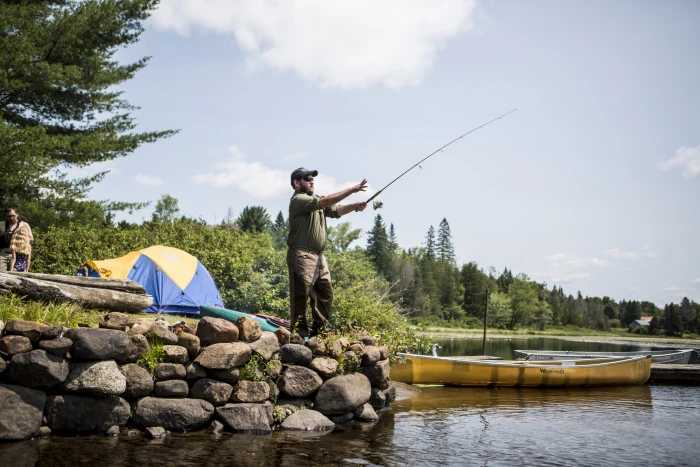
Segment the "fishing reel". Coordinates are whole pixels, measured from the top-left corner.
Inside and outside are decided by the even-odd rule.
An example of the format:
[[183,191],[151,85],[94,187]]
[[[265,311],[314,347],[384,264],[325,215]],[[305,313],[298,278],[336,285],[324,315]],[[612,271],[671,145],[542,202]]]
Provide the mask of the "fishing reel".
[[383,207],[383,202],[378,200],[375,200],[373,203],[373,209],[376,210],[377,210]]

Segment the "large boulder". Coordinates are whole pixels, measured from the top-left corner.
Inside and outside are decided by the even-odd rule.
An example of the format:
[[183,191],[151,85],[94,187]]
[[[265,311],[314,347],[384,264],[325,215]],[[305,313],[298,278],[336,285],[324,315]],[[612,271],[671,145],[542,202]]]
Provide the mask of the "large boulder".
[[114,425],[121,427],[125,426],[130,416],[130,406],[127,401],[117,396],[92,397],[77,395],[57,395],[49,397],[46,406],[46,417],[50,428],[55,432],[105,432]]
[[164,355],[163,362],[170,363],[174,363],[183,364],[183,365],[189,361],[187,349],[178,345],[164,345],[163,347]]
[[262,333],[259,339],[249,344],[250,347],[253,353],[260,355],[266,360],[270,360],[272,357],[280,348],[277,336],[271,332],[262,332]]
[[387,402],[386,395],[383,390],[372,386],[371,392],[371,396],[369,402],[374,409],[377,410],[381,409],[385,407]]
[[230,403],[216,409],[218,418],[222,420],[224,424],[234,431],[255,434],[271,434],[271,427],[274,422],[272,405],[268,402],[264,404],[246,403],[235,404]]
[[203,349],[195,361],[197,363],[209,370],[223,370],[242,366],[247,362],[251,355],[251,348],[246,344],[237,342],[235,343],[220,343],[211,345]]
[[328,431],[333,430],[335,424],[325,416],[319,412],[314,410],[301,410],[288,416],[281,425],[281,430],[308,431]]
[[7,364],[3,358],[4,357],[0,356],[0,373],[2,373],[7,368]]
[[390,365],[389,360],[382,360],[374,364],[362,367],[362,370],[369,380],[372,386],[382,389],[388,389],[389,385],[390,369]]
[[159,381],[155,383],[154,391],[154,395],[158,397],[179,398],[187,397],[189,393],[189,386],[185,380],[169,380],[167,381]]
[[374,346],[365,346],[364,351],[361,358],[362,366],[368,366],[373,365],[380,360],[381,356],[380,352],[378,348]]
[[38,345],[40,349],[44,350],[55,355],[62,356],[69,352],[73,344],[73,341],[67,338],[63,337],[58,337],[53,339],[47,340],[41,340]]
[[303,345],[295,344],[285,344],[280,349],[280,356],[282,363],[306,366],[310,364],[313,358],[313,354],[311,350]]
[[64,333],[64,337],[71,339],[74,343],[71,352],[71,357],[86,360],[123,360],[130,356],[132,349],[131,341],[128,334],[118,330],[94,328],[70,328]]
[[134,334],[129,336],[131,344],[130,345],[130,352],[122,359],[118,359],[117,362],[121,364],[132,363],[136,363],[143,355],[151,352],[152,348],[146,336],[141,334]]
[[360,373],[354,373],[349,375],[337,376],[326,381],[319,389],[314,402],[314,409],[326,415],[338,415],[350,412],[368,402],[371,396],[371,386],[369,381],[366,376]]
[[125,331],[130,317],[126,314],[117,312],[110,312],[100,318],[99,323],[99,328],[112,329],[123,331]]
[[8,335],[0,338],[0,353],[10,357],[17,354],[29,352],[33,350],[33,346],[31,340],[25,336],[13,335]]
[[277,336],[279,345],[281,346],[287,344],[289,344],[291,339],[291,335],[290,331],[283,327],[280,327],[275,330],[274,334]]
[[146,397],[136,401],[132,405],[132,420],[141,427],[161,426],[167,430],[183,432],[193,431],[203,428],[210,422],[214,412],[214,406],[205,400],[197,399],[172,399],[152,397]]
[[34,344],[38,342],[43,331],[49,327],[44,324],[36,322],[16,319],[7,320],[4,331],[6,335],[17,335],[26,337]]
[[206,373],[212,378],[233,385],[239,380],[240,370],[239,368],[232,368],[224,370],[208,370]]
[[200,352],[201,342],[199,337],[193,334],[186,332],[181,332],[178,336],[178,340],[177,345],[183,347],[187,350],[188,356],[190,360],[194,360]]
[[305,346],[311,350],[312,350],[313,355],[318,356],[322,356],[326,355],[326,345],[324,341],[320,338],[316,336],[310,338],[305,342]]
[[227,403],[234,388],[229,384],[212,379],[204,378],[199,380],[191,387],[189,395],[193,398],[206,400],[215,406],[222,406]]
[[368,403],[355,409],[353,413],[355,419],[360,421],[369,422],[375,422],[379,420],[379,418],[373,407]]
[[164,345],[176,345],[178,341],[178,336],[173,332],[168,329],[168,324],[166,321],[157,319],[153,327],[149,330],[148,335],[153,336],[160,338]]
[[307,397],[317,390],[322,386],[323,381],[319,375],[314,371],[308,368],[299,366],[287,366],[281,376],[278,382],[278,387],[282,393],[291,397],[300,398]]
[[230,343],[238,341],[239,333],[239,329],[235,324],[220,318],[208,317],[203,317],[197,325],[196,336],[199,338],[201,346],[208,346],[219,343]]
[[35,350],[33,351],[14,355],[11,361],[9,372],[10,379],[18,384],[34,388],[49,388],[63,382],[69,374],[70,367],[68,361],[61,357],[48,353],[43,350]]
[[43,391],[15,385],[0,384],[0,440],[6,441],[23,440],[31,438],[41,427],[44,408],[46,401],[46,396]]
[[236,324],[239,330],[239,340],[244,342],[251,343],[256,341],[260,338],[262,334],[262,330],[259,323],[250,317],[246,316],[242,316],[237,320]]
[[337,373],[339,365],[337,361],[331,358],[327,357],[318,357],[313,359],[311,363],[309,364],[309,368],[318,373],[322,378],[327,379],[333,377]]
[[154,373],[155,379],[158,381],[176,380],[180,380],[185,379],[186,375],[186,371],[185,366],[181,364],[171,363],[158,363],[155,368]]
[[126,388],[122,396],[129,399],[134,399],[148,395],[154,390],[154,384],[153,375],[143,367],[137,364],[127,364],[121,366],[121,371],[125,378],[126,382]]
[[265,381],[238,381],[234,388],[230,396],[232,402],[262,402],[266,400],[270,397],[270,385]]
[[112,360],[106,361],[81,362],[72,364],[70,373],[62,386],[65,391],[72,392],[78,392],[93,395],[120,395],[126,390],[126,379],[116,362]]

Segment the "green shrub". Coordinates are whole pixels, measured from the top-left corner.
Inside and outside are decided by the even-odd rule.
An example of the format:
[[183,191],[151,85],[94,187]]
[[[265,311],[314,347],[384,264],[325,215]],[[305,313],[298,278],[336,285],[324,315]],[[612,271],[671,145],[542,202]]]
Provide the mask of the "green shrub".
[[165,354],[163,347],[163,339],[154,334],[149,334],[148,339],[150,346],[150,350],[143,353],[141,357],[137,362],[137,363],[148,369],[153,374],[158,363],[160,363],[164,360]]

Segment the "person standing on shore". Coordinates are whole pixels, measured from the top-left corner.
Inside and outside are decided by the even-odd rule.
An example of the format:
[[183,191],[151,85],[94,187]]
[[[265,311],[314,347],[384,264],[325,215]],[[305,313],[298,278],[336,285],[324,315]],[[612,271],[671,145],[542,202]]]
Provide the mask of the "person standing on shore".
[[5,209],[6,219],[4,222],[0,222],[0,272],[6,272],[11,270],[11,264],[13,255],[11,249],[12,237],[21,224],[22,228],[26,229],[30,245],[34,240],[31,228],[26,222],[19,221],[19,212],[15,206],[9,206]]
[[[289,228],[287,261],[290,280],[290,310],[292,330],[303,336],[313,336],[323,332],[329,322],[333,296],[330,273],[323,251],[326,245],[326,217],[338,218],[351,212],[360,212],[366,208],[367,203],[361,202],[344,205],[337,204],[353,193],[365,191],[367,187],[367,180],[342,191],[323,197],[314,194],[314,177],[318,176],[318,171],[299,168],[291,173],[291,184],[294,189],[289,208]],[[307,302],[311,303],[312,327],[309,327],[307,315]]]

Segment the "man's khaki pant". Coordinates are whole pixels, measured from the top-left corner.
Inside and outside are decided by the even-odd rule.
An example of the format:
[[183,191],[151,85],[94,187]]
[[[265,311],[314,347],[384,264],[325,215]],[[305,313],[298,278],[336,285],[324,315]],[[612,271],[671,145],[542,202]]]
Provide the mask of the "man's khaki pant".
[[[310,250],[295,248],[289,248],[287,258],[290,281],[290,309],[292,328],[302,336],[314,335],[322,331],[326,324],[330,319],[330,314],[333,296],[330,273],[325,257],[321,254]],[[307,318],[307,303],[310,299],[313,322],[313,326],[310,330]]]
[[5,272],[9,271],[9,267],[11,262],[12,255],[11,251],[7,250],[0,250],[0,272]]

